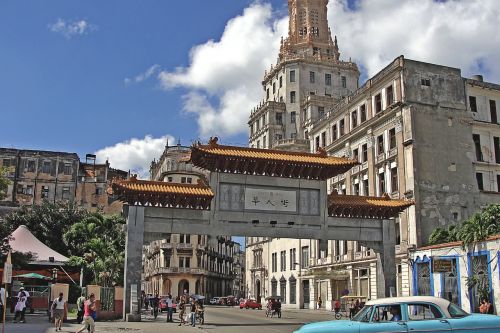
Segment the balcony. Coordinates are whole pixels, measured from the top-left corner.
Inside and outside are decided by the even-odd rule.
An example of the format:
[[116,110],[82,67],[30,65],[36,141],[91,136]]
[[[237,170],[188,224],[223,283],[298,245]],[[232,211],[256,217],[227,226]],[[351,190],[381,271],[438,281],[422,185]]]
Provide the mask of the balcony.
[[149,271],[145,273],[146,278],[147,277],[164,274],[175,274],[179,273],[190,274],[200,275],[203,274],[207,274],[207,272],[205,269],[197,268],[174,267],[159,267],[161,268],[156,268]]
[[291,139],[286,139],[276,140],[273,144],[273,149],[284,150],[300,151],[309,152],[310,145],[309,140],[304,139],[290,138]]
[[189,243],[179,243],[176,248],[178,253],[188,253],[192,254],[193,249],[193,245]]
[[380,153],[382,154],[378,154],[376,157],[376,159],[375,163],[377,164],[383,162],[385,159],[386,158],[385,153]]
[[160,246],[161,250],[172,251],[173,249],[173,244],[169,243],[164,243],[162,242]]

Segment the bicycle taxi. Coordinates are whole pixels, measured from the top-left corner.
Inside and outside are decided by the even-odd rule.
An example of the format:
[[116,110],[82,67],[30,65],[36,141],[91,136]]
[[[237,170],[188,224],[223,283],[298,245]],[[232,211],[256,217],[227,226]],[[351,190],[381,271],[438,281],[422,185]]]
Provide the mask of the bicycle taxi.
[[343,316],[347,318],[352,318],[359,310],[363,308],[367,300],[367,296],[353,295],[346,295],[340,297],[341,308],[340,312],[334,315],[336,319],[341,319]]
[[275,315],[279,318],[281,318],[281,303],[284,297],[280,296],[269,296],[264,299],[267,301],[266,312],[266,317],[274,317]]

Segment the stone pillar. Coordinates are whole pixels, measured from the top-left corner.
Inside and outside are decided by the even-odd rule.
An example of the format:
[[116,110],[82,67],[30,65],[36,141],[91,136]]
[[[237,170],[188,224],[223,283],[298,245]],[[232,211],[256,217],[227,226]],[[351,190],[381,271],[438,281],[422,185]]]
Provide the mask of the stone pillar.
[[377,277],[376,281],[377,287],[377,298],[391,297],[391,291],[394,297],[396,295],[396,275],[395,252],[396,239],[395,238],[395,220],[383,220],[382,223],[383,240],[379,244],[377,254]]
[[[141,295],[141,283],[142,261],[142,252],[144,233],[144,207],[132,206],[127,206],[125,212],[128,211],[127,218],[127,229],[125,250],[124,294],[123,319],[129,321],[140,321],[140,306],[138,300]],[[137,299],[131,299],[132,287],[134,284]]]

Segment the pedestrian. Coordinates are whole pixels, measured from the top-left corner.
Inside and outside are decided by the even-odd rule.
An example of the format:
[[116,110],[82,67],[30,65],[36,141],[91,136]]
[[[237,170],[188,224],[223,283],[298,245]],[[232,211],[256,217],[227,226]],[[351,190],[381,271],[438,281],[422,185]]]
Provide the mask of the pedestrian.
[[15,306],[15,316],[13,322],[16,323],[17,323],[18,319],[18,317],[20,318],[19,322],[22,323],[24,323],[24,311],[26,299],[25,295],[20,297],[18,297],[17,302]]
[[25,316],[26,308],[28,304],[30,295],[29,292],[26,291],[24,287],[21,287],[18,294],[18,301],[21,297],[22,298],[24,299],[22,313],[20,322],[23,323],[25,322]]
[[335,314],[338,314],[339,313],[341,308],[341,304],[339,300],[337,298],[334,303],[334,310]]
[[355,312],[355,305],[353,300],[352,300],[350,301],[349,302],[349,317],[351,320],[353,316],[354,318]]
[[179,308],[179,315],[180,321],[179,326],[183,325],[182,324],[186,323],[184,316],[185,314],[185,306],[186,308],[185,300],[184,296],[181,296],[178,304]]
[[80,333],[86,329],[90,329],[90,333],[94,333],[95,331],[95,324],[94,320],[96,308],[95,299],[95,295],[92,293],[84,304],[84,312],[83,323],[84,325],[76,333]]
[[0,290],[0,322],[4,321],[3,320],[4,306],[5,301],[6,303],[6,298],[7,294],[5,290],[5,288],[1,287]]
[[317,309],[320,309],[322,304],[322,300],[320,295],[317,300]]
[[83,320],[84,308],[84,304],[86,299],[84,295],[82,294],[77,300],[77,323],[80,324],[81,324]]
[[172,314],[173,312],[173,303],[172,296],[169,294],[168,294],[166,299],[167,307],[167,322],[173,322]]
[[56,331],[60,331],[63,329],[61,329],[65,314],[67,310],[67,305],[66,301],[63,297],[63,293],[61,291],[58,298],[54,299],[52,306],[54,321]]
[[190,318],[191,320],[191,326],[194,327],[195,327],[196,319],[196,301],[194,297],[193,299],[192,297],[190,306],[191,308]]

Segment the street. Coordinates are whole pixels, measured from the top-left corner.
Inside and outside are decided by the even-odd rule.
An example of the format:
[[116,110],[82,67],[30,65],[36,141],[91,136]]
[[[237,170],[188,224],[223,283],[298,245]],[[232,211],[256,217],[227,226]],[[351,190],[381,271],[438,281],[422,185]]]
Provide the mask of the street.
[[[141,333],[172,332],[181,332],[234,333],[263,333],[292,332],[305,323],[332,319],[331,312],[325,311],[301,310],[283,310],[282,318],[266,318],[264,310],[239,309],[238,307],[219,307],[207,306],[205,313],[205,324],[199,327],[183,326],[179,327],[178,314],[174,314],[175,323],[166,323],[166,313],[160,314],[155,321],[147,312],[143,316],[143,322],[129,323],[120,321],[110,322],[96,322],[96,332],[106,332],[110,333],[121,332]],[[49,324],[45,316],[33,316],[29,315],[25,324],[15,324],[7,322],[5,333],[47,333],[55,332],[54,327]],[[61,332],[74,332],[81,326],[74,323],[65,324]]]

